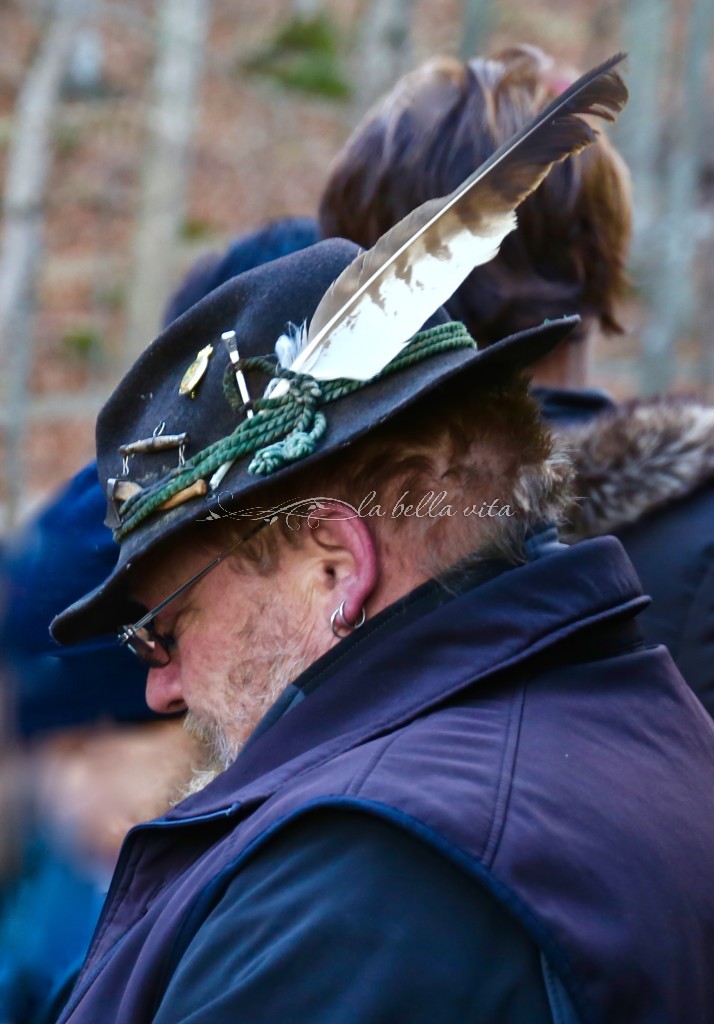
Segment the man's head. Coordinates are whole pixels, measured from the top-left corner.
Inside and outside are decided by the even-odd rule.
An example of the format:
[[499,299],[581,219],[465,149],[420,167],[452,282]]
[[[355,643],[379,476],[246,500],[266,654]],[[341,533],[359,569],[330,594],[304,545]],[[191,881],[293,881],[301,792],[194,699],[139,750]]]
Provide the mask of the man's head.
[[[164,651],[149,675],[148,702],[161,713],[189,709],[192,729],[213,742],[219,765],[229,763],[263,713],[292,679],[322,656],[364,616],[369,619],[415,587],[469,557],[519,562],[528,534],[559,515],[569,470],[556,453],[518,371],[546,352],[573,328],[573,320],[561,320],[479,351],[462,327],[438,312],[408,348],[408,359],[365,383],[292,378],[285,398],[261,398],[277,369],[271,352],[289,322],[309,321],[330,285],[358,253],[350,243],[332,240],[234,279],[168,328],[131,369],[102,412],[98,424],[98,468],[121,549],[117,567],[99,588],[54,620],[55,636],[69,642],[150,616]],[[235,334],[256,416],[247,418],[232,362],[220,338],[230,328]],[[209,563],[213,568],[155,612],[156,608]],[[255,532],[256,523],[269,524],[234,552],[236,540]],[[218,467],[227,467],[219,486],[212,485]]]
[[[563,90],[568,83],[555,72],[551,59],[535,47],[521,46],[506,50],[489,59],[476,59],[465,64],[453,58],[435,58],[408,75],[363,119],[334,162],[319,206],[322,237],[340,236],[369,248],[389,227],[427,200],[449,194],[504,141]],[[481,345],[550,318],[577,312],[583,319],[583,334],[595,325],[607,332],[620,331],[615,309],[626,285],[625,264],[631,231],[629,177],[625,165],[608,140],[601,136],[597,143],[553,168],[547,179],[518,209],[518,229],[504,239],[498,257],[474,270],[447,305],[450,315],[463,322]],[[572,360],[571,346],[560,346],[558,356]]]
[[[560,516],[567,494],[568,465],[555,448],[521,377],[482,388],[460,384],[433,398],[428,407],[409,410],[354,444],[348,456],[333,454],[281,485],[266,486],[261,498],[261,508],[286,510],[156,616],[155,631],[170,638],[170,663],[150,670],[146,695],[152,710],[167,713],[188,709],[190,731],[212,744],[220,768],[231,762],[253,728],[289,683],[340,641],[332,626],[339,607],[347,624],[369,619],[430,578],[448,579],[449,571],[462,562],[500,560],[510,565],[525,560],[524,543],[530,532]],[[200,568],[254,529],[241,510],[227,506],[219,519],[189,527],[143,562],[132,581],[132,596],[142,607],[153,608]]]

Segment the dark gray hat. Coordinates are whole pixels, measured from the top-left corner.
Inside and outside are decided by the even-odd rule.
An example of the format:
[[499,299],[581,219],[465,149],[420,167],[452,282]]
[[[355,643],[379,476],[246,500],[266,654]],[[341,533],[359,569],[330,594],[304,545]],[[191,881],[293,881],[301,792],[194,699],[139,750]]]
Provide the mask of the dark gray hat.
[[[440,310],[406,349],[411,358],[394,362],[386,372],[366,384],[332,382],[318,386],[308,377],[293,382],[287,399],[261,399],[274,370],[276,341],[292,325],[308,324],[326,290],[360,251],[344,240],[329,240],[243,274],[217,289],[167,328],[145,351],[117,387],[100,414],[97,425],[98,475],[108,495],[109,520],[122,547],[116,567],[101,585],[60,614],[52,623],[52,635],[62,643],[73,643],[122,625],[128,604],[127,571],[159,543],[219,508],[257,506],[261,490],[346,446],[458,374],[473,374],[475,382],[487,382],[495,371],[519,370],[547,354],[578,324],[578,316],[549,322],[478,351],[463,329]],[[220,336],[233,330],[250,394],[256,401],[256,416],[247,420],[228,351]],[[230,461],[230,469],[215,490],[208,485],[218,467]]]

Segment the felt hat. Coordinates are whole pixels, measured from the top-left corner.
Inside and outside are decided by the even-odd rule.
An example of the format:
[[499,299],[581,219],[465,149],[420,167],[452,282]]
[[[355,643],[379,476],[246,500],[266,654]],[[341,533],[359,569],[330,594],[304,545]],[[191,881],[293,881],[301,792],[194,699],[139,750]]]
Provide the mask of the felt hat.
[[[56,617],[51,631],[61,643],[73,643],[124,624],[128,607],[127,584],[131,568],[156,546],[194,522],[211,519],[218,509],[259,507],[261,490],[342,449],[457,376],[470,375],[477,385],[522,369],[547,354],[579,323],[577,316],[548,322],[481,349],[439,309],[407,348],[409,359],[395,360],[384,373],[365,383],[339,382],[317,383],[305,375],[291,382],[288,395],[281,399],[261,398],[275,371],[275,343],[294,326],[309,322],[330,285],[361,251],[350,242],[333,238],[244,273],[217,289],[175,321],[150,345],[124,377],[101,412],[97,424],[98,475],[107,495],[110,520],[121,547],[117,564],[100,585]],[[232,331],[249,393],[255,404],[256,415],[248,420],[229,352],[221,337]],[[223,479],[216,485],[216,470],[228,466]]]

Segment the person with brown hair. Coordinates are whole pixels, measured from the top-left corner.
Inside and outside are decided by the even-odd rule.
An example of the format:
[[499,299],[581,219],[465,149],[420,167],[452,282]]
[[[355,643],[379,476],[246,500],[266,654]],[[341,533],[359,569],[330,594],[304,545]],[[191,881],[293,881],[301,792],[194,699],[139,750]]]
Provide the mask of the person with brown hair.
[[[605,393],[587,387],[591,343],[597,331],[612,335],[622,332],[617,308],[627,289],[626,265],[632,225],[629,172],[622,158],[603,134],[593,146],[559,164],[518,210],[518,228],[504,239],[496,259],[474,270],[446,305],[451,315],[463,321],[480,345],[490,345],[501,336],[564,314],[579,314],[582,323],[567,342],[534,365],[532,379],[545,416],[568,442],[577,467],[574,488],[578,501],[571,514],[570,540],[615,533],[622,541],[653,601],[640,620],[646,640],[667,644],[683,674],[712,715],[714,705],[714,409],[701,401],[665,398],[628,403],[620,409]],[[454,58],[434,58],[406,76],[364,117],[332,164],[320,204],[319,225],[323,237],[342,236],[368,247],[388,228],[426,200],[445,195],[569,83],[549,56],[536,47],[522,45],[464,63]]]
[[[502,143],[558,95],[568,83],[556,73],[552,60],[534,46],[514,46],[491,57],[464,62],[448,57],[436,57],[404,77],[363,119],[332,163],[318,210],[321,237],[345,237],[368,249],[390,227],[427,200],[449,194]],[[601,134],[595,144],[555,166],[541,186],[518,209],[518,228],[504,239],[497,257],[475,269],[446,305],[450,315],[464,322],[479,344],[487,345],[510,333],[559,316],[578,313],[583,321],[579,330],[535,369],[536,380],[556,384],[586,375],[586,341],[593,325],[611,333],[622,331],[615,310],[626,286],[625,268],[631,232],[629,172],[613,145]]]

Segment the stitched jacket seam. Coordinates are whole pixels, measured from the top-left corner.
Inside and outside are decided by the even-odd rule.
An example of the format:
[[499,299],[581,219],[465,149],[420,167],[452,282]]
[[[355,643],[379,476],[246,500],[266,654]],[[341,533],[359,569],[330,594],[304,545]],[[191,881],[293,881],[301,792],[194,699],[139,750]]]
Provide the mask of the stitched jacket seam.
[[510,704],[507,726],[499,772],[492,820],[483,854],[484,864],[490,868],[495,860],[505,827],[512,790],[515,764],[518,750],[525,698],[525,683],[521,682],[516,693],[513,694]]
[[383,758],[391,748],[395,742],[399,739],[412,727],[413,723],[401,729],[391,736],[386,743],[382,743],[379,748],[369,760],[367,764],[364,768],[351,782],[346,791],[346,795],[351,796],[360,796],[370,778],[376,770]]

